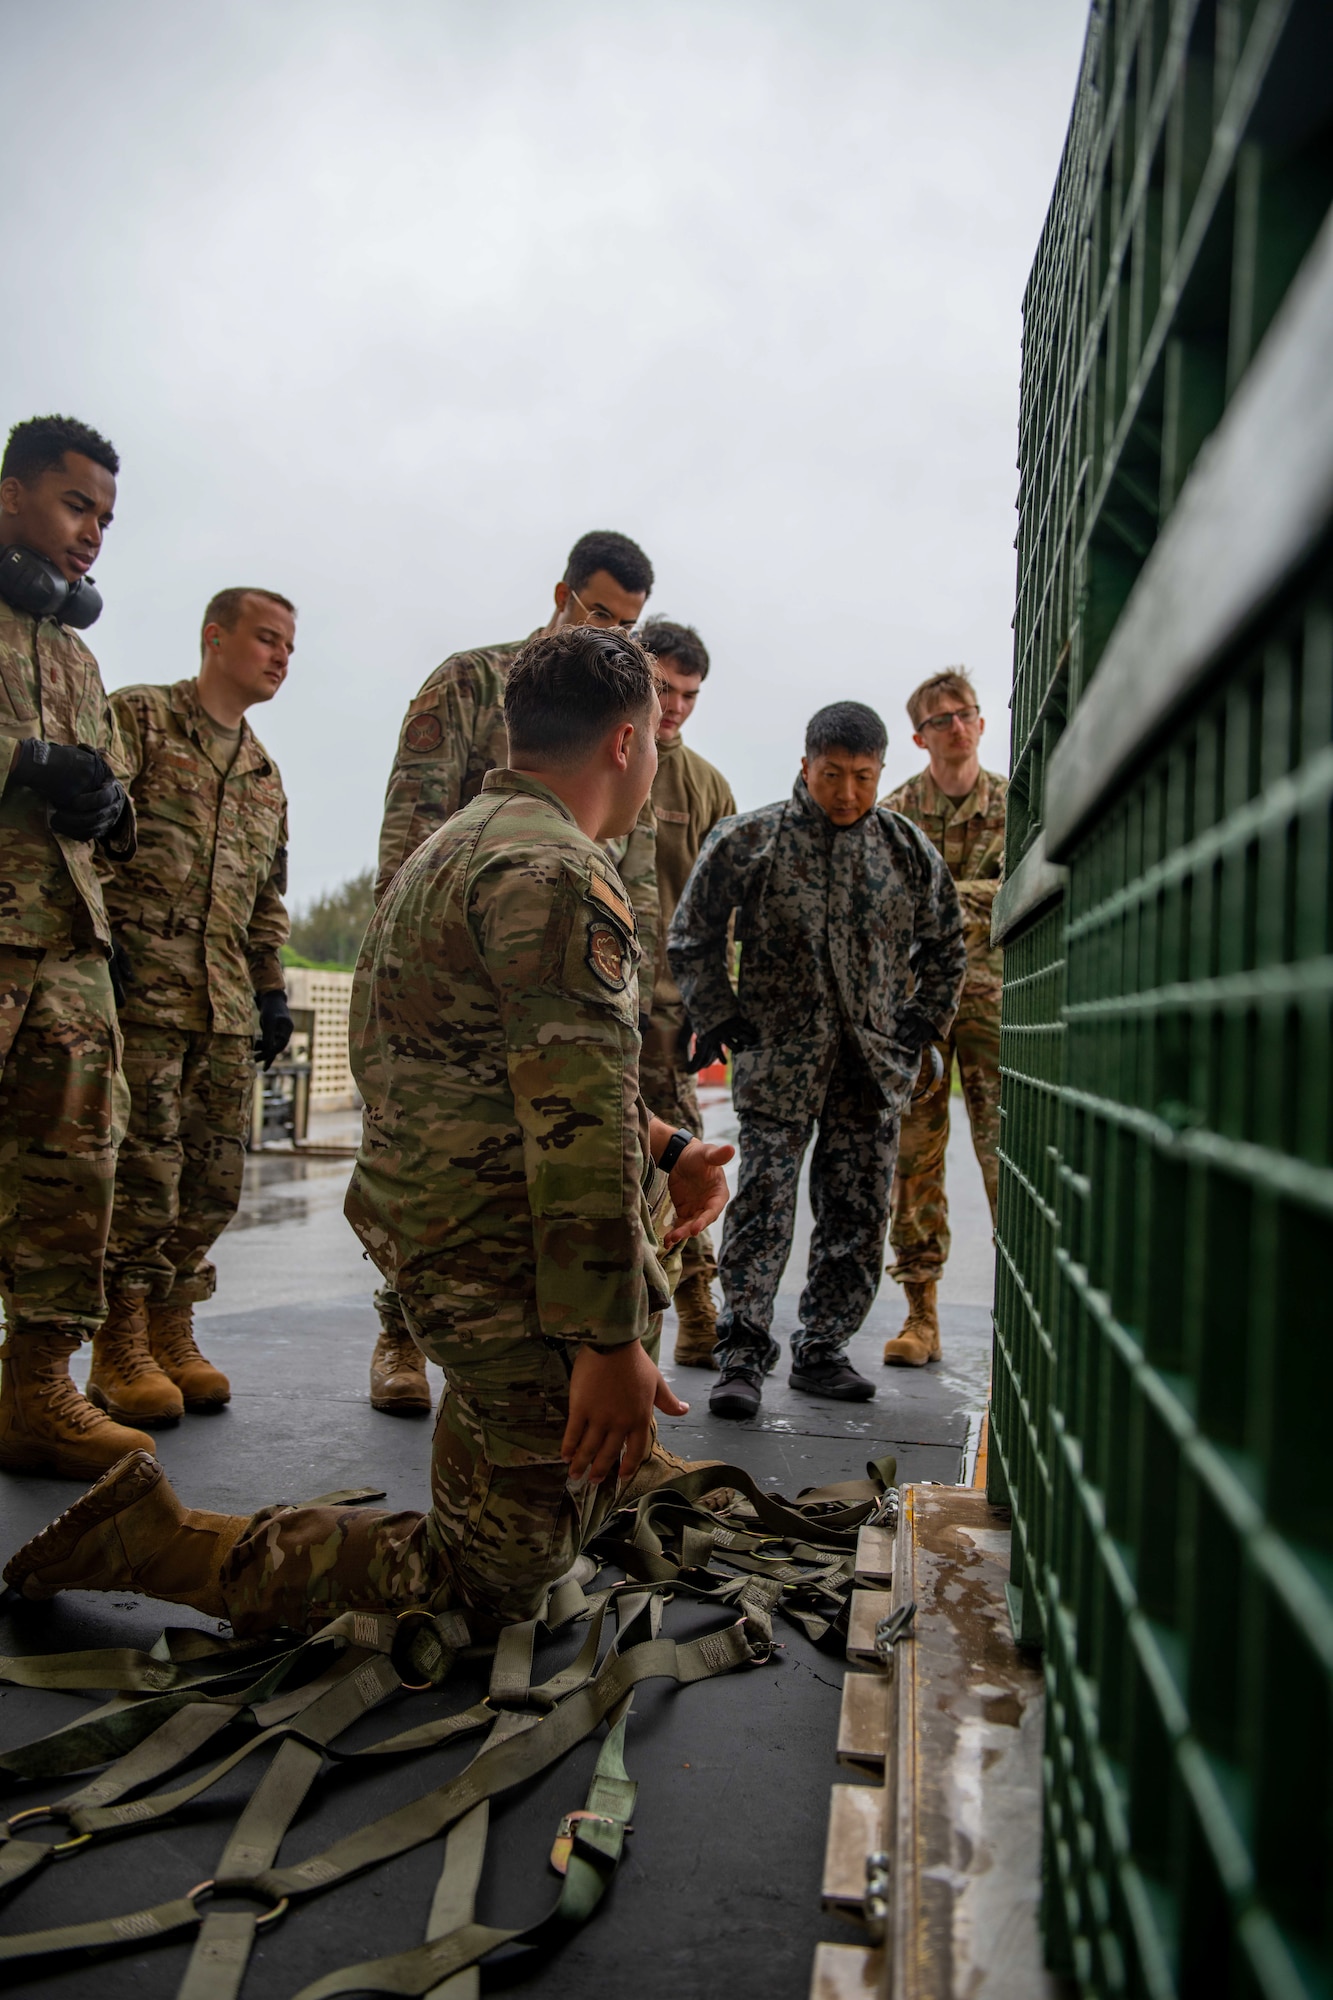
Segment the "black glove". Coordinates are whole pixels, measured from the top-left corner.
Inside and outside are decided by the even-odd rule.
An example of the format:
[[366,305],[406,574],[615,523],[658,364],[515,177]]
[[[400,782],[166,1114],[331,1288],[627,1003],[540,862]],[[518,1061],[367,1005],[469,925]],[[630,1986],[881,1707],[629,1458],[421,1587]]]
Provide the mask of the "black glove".
[[292,1036],[294,1026],[284,990],[275,990],[256,997],[260,1018],[260,1057],[265,1071],[271,1068],[274,1061],[287,1048]]
[[100,839],[112,832],[126,809],[127,794],[100,753],[83,745],[66,746],[29,737],[22,744],[10,781],[28,787],[53,806],[50,823],[54,832],[78,840]]
[[696,1074],[702,1069],[722,1060],[727,1048],[734,1054],[744,1052],[758,1046],[760,1038],[754,1027],[741,1016],[735,1015],[701,1035],[696,1034],[694,1055],[685,1066],[689,1074]]
[[911,1049],[919,1051],[935,1040],[935,1027],[920,1012],[909,1006],[897,1022],[893,1037],[898,1043]]
[[100,753],[86,746],[55,744],[34,737],[23,740],[10,782],[30,787],[57,809],[70,807],[85,794],[103,787],[113,780],[113,773]]
[[118,826],[127,808],[127,793],[121,783],[113,778],[106,783],[82,794],[69,805],[51,813],[50,824],[53,831],[68,838],[83,841],[103,840],[112,834]]
[[135,979],[131,957],[121,942],[113,936],[108,963],[108,968],[116,1004],[119,1009],[125,1004],[129,987],[135,983]]

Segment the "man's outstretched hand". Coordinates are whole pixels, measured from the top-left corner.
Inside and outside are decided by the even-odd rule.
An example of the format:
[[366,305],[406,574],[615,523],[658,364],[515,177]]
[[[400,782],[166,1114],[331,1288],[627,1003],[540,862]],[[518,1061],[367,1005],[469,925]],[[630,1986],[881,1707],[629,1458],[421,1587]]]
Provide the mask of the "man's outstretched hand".
[[723,1166],[736,1156],[732,1145],[695,1141],[683,1151],[669,1174],[668,1185],[676,1221],[666,1234],[664,1248],[670,1250],[686,1239],[699,1234],[720,1215],[730,1197]]
[[561,1448],[571,1483],[589,1482],[599,1484],[614,1473],[621,1482],[629,1480],[647,1455],[651,1444],[653,1408],[675,1417],[687,1413],[689,1406],[677,1399],[638,1340],[613,1349],[580,1348],[571,1371],[568,1421]]

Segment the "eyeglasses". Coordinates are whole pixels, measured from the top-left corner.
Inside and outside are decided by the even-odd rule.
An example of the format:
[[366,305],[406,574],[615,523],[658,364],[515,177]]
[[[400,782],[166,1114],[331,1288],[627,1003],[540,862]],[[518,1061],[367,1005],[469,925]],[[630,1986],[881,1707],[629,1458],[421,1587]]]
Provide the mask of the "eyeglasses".
[[618,618],[603,605],[588,606],[577,591],[570,585],[570,593],[585,615],[585,623],[599,629],[631,631],[637,621],[636,617]]
[[943,731],[956,722],[963,726],[970,726],[980,718],[980,708],[974,704],[951,711],[941,712],[923,719],[918,726],[919,731]]

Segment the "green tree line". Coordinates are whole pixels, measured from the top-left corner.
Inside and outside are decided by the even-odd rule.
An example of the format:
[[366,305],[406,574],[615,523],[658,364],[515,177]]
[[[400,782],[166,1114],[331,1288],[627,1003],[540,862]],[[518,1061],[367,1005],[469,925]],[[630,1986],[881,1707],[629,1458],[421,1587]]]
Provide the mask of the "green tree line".
[[366,927],[374,910],[374,870],[369,868],[341,885],[320,895],[293,913],[289,946],[284,951],[285,963],[327,970],[353,970]]

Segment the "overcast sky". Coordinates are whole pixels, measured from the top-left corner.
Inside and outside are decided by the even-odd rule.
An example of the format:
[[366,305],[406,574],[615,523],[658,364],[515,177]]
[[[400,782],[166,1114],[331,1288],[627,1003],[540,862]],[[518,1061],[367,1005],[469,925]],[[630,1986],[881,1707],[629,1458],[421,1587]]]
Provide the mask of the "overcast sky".
[[96,573],[108,607],[91,636],[108,688],[192,673],[202,604],[224,584],[267,583],[299,604],[298,647],[285,691],[251,718],[281,764],[292,807],[292,893],[298,903],[373,861],[384,782],[405,703],[441,656],[543,623],[570,543],[589,527],[617,528],[643,543],[659,576],[650,609],[696,623],[715,662],[687,739],[728,773],[743,808],[788,791],[808,714],[827,700],[855,696],[885,714],[892,780],[917,767],[902,699],[930,670],[966,661],[990,717],[984,759],[1007,770],[1020,304],[1065,133],[1087,12],[1084,0],[462,0],[221,0],[54,8],[3,0],[7,278],[0,350],[5,422],[57,408],[103,428],[123,455],[117,517]]

